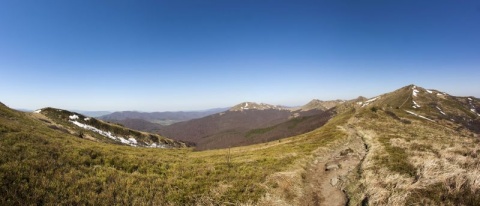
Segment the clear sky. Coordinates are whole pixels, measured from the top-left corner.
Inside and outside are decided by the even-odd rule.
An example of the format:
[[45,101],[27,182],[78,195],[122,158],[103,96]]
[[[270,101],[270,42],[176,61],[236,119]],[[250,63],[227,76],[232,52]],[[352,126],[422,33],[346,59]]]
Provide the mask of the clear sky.
[[314,98],[325,100],[336,99],[351,99],[360,95],[371,97],[411,84],[443,91],[460,96],[470,95],[480,97],[480,2],[465,0],[404,0],[400,1],[366,0],[291,1],[277,0],[173,0],[137,1],[115,0],[0,0],[0,101],[11,107],[33,109],[50,106],[68,109],[93,110],[132,110],[147,111],[192,110],[231,106],[244,101],[252,101],[293,106],[304,104]]

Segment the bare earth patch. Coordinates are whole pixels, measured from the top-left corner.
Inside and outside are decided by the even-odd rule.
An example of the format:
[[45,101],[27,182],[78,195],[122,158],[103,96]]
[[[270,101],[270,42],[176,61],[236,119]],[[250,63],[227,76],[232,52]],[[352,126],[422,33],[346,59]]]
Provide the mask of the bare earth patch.
[[348,139],[344,144],[325,154],[317,156],[308,169],[306,175],[306,188],[305,196],[302,200],[301,205],[327,205],[331,206],[342,205],[346,205],[348,199],[345,194],[344,190],[347,184],[347,177],[350,172],[355,172],[357,165],[359,165],[366,153],[366,149],[361,138],[352,127],[343,127],[342,128],[348,135]]

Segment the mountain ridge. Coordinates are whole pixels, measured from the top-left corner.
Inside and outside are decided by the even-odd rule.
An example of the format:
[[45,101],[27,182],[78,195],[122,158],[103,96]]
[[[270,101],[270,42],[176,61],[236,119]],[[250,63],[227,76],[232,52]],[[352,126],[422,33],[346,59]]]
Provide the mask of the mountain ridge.
[[[264,110],[227,111],[203,118],[238,117],[247,123],[237,131],[227,130],[209,137],[199,136],[209,146],[216,141],[221,142],[223,149],[204,151],[194,151],[190,148],[161,149],[136,147],[98,134],[98,130],[117,136],[128,137],[132,132],[124,128],[120,132],[113,129],[121,126],[105,123],[105,129],[88,117],[72,112],[51,108],[28,113],[16,111],[0,104],[0,175],[0,194],[0,204],[8,205],[14,202],[27,205],[52,203],[73,205],[80,204],[104,205],[129,204],[213,205],[218,204],[303,205],[477,205],[480,200],[480,188],[478,184],[480,159],[479,115],[480,99],[472,97],[458,97],[436,90],[409,85],[399,89],[369,98],[361,97],[341,103],[325,111],[314,109],[304,113],[297,110],[299,116],[293,115],[295,111],[270,109]],[[242,132],[241,140],[252,139],[253,145],[230,148],[227,143],[236,132]],[[269,135],[297,131],[296,127],[308,127],[312,125],[314,129],[300,134],[290,133],[278,140],[265,137]],[[246,127],[249,121],[257,122],[253,129]],[[279,113],[282,119],[278,125],[268,120],[278,120]],[[198,129],[209,130],[204,124],[197,124]],[[216,123],[229,123],[221,119]],[[137,142],[151,140],[139,138]],[[97,129],[89,130],[87,124]],[[93,136],[95,140],[88,139],[88,135]],[[240,145],[246,142],[234,142]]]
[[254,110],[286,110],[286,108],[282,106],[273,105],[269,104],[262,103],[248,102],[243,102],[241,103],[236,105],[230,108],[229,111],[235,111]]
[[114,112],[108,115],[98,117],[103,120],[110,121],[119,121],[129,119],[141,119],[147,121],[164,125],[168,125],[174,123],[199,118],[227,110],[227,108],[216,108],[212,109],[197,111],[178,111],[156,112],[148,112],[128,111]]
[[[321,126],[334,116],[335,112],[333,110],[321,109],[317,107],[298,109],[290,108],[263,103],[243,102],[232,107],[227,111],[197,119],[177,123],[163,127],[151,131],[173,139],[196,143],[196,150],[214,149],[225,148],[235,146],[247,145],[281,139],[289,136],[296,135],[311,131]],[[329,101],[328,104],[332,104],[337,101]]]
[[31,113],[33,117],[38,119],[49,126],[50,128],[65,132],[67,134],[72,134],[76,136],[94,141],[116,144],[122,144],[137,147],[168,148],[177,147],[185,147],[185,144],[162,137],[156,134],[150,134],[126,128],[120,125],[115,125],[90,117],[78,113],[56,108],[46,107],[47,108],[38,109]]

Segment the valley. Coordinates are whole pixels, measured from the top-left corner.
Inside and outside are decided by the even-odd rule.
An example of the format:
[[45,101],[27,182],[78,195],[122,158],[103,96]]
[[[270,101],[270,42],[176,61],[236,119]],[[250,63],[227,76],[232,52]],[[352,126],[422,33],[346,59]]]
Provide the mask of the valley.
[[19,112],[0,103],[0,194],[0,205],[49,204],[104,204],[199,205],[477,205],[480,201],[480,159],[480,99],[473,97],[458,97],[436,90],[409,85],[368,99],[362,97],[346,101],[326,101],[314,100],[302,107],[290,108],[259,103],[243,102],[227,110],[161,127],[152,126],[150,121],[131,121],[140,131],[77,113],[55,108],[44,108],[31,112]]
[[480,206],[480,26],[480,1],[306,1],[184,0],[180,1],[0,0],[0,206],[37,205],[254,206]]

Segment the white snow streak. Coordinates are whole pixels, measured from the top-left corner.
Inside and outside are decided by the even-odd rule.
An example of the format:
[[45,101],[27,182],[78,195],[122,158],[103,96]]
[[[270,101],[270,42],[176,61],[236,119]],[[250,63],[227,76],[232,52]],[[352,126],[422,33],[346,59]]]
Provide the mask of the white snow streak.
[[480,116],[480,114],[476,112],[476,110],[477,109],[474,108],[470,109],[471,111],[472,112],[476,114],[478,115],[476,116]]
[[137,144],[137,140],[133,138],[129,138],[128,141],[134,143],[132,144]]
[[[127,139],[123,138],[125,137],[116,136],[110,132],[105,131],[101,130],[89,125],[81,123],[77,121],[69,121],[71,122],[77,126],[88,130],[92,131],[101,135],[109,138],[116,141],[120,141],[121,143],[136,147],[138,143],[136,139],[131,137]],[[166,145],[162,144],[157,145],[156,143],[152,143],[149,146],[147,142],[147,147],[160,148],[166,148]],[[77,115],[73,115],[69,117],[72,119],[72,116],[76,116],[76,119],[78,119],[78,117]]]
[[[90,130],[97,133],[101,135],[117,141],[120,141],[121,139],[115,136],[110,132],[108,132],[101,130],[89,125],[81,123],[77,121],[69,121],[71,122],[77,126],[85,129]],[[124,139],[123,137],[122,139]]]
[[441,114],[446,115],[446,113],[444,113],[441,109],[441,107],[440,109],[437,105],[436,107],[439,111]]
[[415,101],[413,101],[414,104],[413,108],[420,108],[420,104],[419,106]]
[[357,102],[357,104],[362,106],[363,107],[367,106],[372,102],[373,102],[379,98],[380,97],[374,97],[374,98],[367,100],[364,102]]
[[375,100],[379,98],[377,97],[370,99],[365,102],[368,103],[375,101]]
[[430,90],[426,89],[427,92],[431,94],[432,93],[434,93]]
[[146,146],[146,147],[153,148],[167,148],[165,144],[161,144],[157,145],[156,143],[152,143],[152,144]]
[[418,92],[419,92],[416,88],[415,84],[412,88],[413,92],[412,90],[412,95],[416,97]]
[[78,116],[74,114],[75,115],[71,115],[70,114],[69,119],[73,120],[78,119],[80,118]]
[[414,88],[413,93],[412,91],[413,96],[417,97],[417,95],[419,91],[415,89]]
[[406,112],[416,116],[430,121],[435,122],[435,121],[424,116],[416,114],[416,113],[406,110],[403,110]]
[[40,109],[33,112],[34,113],[40,113],[42,111]]
[[477,113],[475,105],[473,103],[471,98],[468,98],[469,102],[469,103],[471,107],[470,111],[476,114],[478,115],[476,116],[480,116],[480,114],[478,113]]

